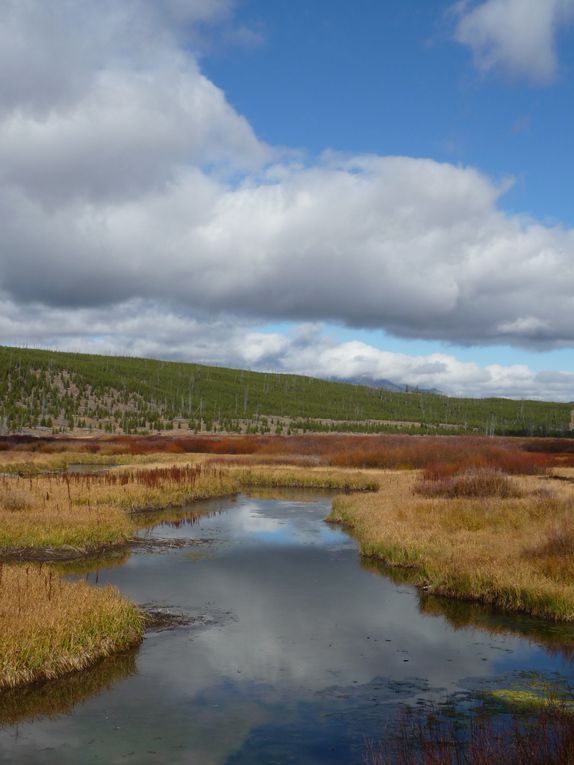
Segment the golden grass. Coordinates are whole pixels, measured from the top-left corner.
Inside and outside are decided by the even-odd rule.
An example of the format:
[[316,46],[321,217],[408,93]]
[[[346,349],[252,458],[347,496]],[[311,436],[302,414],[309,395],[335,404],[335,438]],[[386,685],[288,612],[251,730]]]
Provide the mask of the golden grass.
[[574,556],[569,553],[574,547],[574,490],[571,484],[532,477],[513,479],[523,496],[504,499],[497,497],[468,498],[420,497],[413,492],[418,477],[416,473],[388,472],[380,491],[369,496],[342,496],[335,499],[330,520],[351,525],[360,541],[362,554],[380,559],[387,565],[411,569],[411,581],[433,593],[490,604],[509,611],[518,611],[555,620],[574,621]]
[[66,487],[42,478],[30,479],[13,478],[0,481],[0,554],[22,554],[35,549],[51,550],[56,549],[86,554],[105,547],[125,543],[133,531],[132,524],[127,516],[118,509],[111,506],[80,506],[74,499],[70,502]]
[[290,466],[274,466],[270,467],[239,468],[229,467],[230,474],[236,476],[242,487],[269,488],[310,488],[359,492],[376,491],[379,487],[379,483],[376,477],[354,470],[311,468],[298,468]]
[[102,658],[137,644],[143,636],[143,620],[137,608],[121,597],[113,587],[93,588],[83,582],[68,582],[46,566],[0,564],[0,690],[31,682],[59,677],[70,672],[87,668]]
[[238,484],[227,473],[215,468],[197,468],[188,465],[179,468],[156,466],[82,476],[46,475],[0,479],[0,557],[26,557],[42,551],[49,557],[64,554],[68,556],[91,554],[100,549],[125,544],[135,531],[136,524],[129,514],[138,511],[183,505],[208,498],[228,495],[238,490]]

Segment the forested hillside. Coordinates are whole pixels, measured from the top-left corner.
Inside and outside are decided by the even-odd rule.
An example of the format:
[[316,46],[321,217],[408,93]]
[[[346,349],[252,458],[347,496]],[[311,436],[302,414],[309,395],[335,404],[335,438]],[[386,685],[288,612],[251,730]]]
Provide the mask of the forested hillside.
[[381,432],[392,430],[412,432],[468,432],[512,434],[563,434],[569,431],[571,405],[565,404],[499,399],[464,399],[414,391],[403,393],[294,375],[265,373],[145,359],[100,356],[0,347],[0,431],[5,433],[33,429],[44,429],[57,432],[79,428],[109,432],[152,432],[175,429],[203,431],[252,432],[340,431]]

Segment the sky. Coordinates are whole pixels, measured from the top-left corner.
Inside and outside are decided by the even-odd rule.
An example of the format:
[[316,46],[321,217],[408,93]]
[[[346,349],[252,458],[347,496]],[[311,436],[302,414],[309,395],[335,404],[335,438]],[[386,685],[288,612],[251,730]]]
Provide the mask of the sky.
[[0,344],[181,360],[343,379],[388,380],[454,394],[574,401],[574,0],[289,0],[32,0],[0,0]]

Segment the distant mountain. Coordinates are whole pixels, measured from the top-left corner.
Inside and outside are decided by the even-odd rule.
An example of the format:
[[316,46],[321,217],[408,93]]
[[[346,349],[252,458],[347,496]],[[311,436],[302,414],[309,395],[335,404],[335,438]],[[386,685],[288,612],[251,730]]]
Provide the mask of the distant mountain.
[[411,393],[416,392],[427,393],[435,395],[445,395],[444,392],[436,388],[422,388],[396,383],[387,379],[377,379],[364,376],[355,376],[357,377],[335,378],[331,377],[330,380],[368,387],[378,389],[382,389],[399,393]]

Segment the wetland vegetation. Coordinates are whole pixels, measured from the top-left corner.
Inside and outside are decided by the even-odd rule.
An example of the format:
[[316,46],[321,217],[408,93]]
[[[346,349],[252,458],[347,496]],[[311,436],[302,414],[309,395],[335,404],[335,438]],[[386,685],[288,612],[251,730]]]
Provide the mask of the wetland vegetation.
[[14,473],[0,479],[0,562],[0,622],[2,629],[0,644],[0,688],[51,678],[86,667],[112,652],[124,650],[142,638],[143,622],[133,607],[113,591],[94,590],[82,583],[69,583],[52,568],[43,570],[27,565],[8,565],[8,561],[49,561],[85,558],[126,546],[141,525],[139,514],[187,505],[211,498],[233,495],[248,484],[262,487],[293,486],[345,490],[374,490],[378,484],[365,476],[318,469],[274,469],[268,473],[240,467],[225,467],[196,462],[168,464],[158,456],[158,463],[118,467],[100,472],[53,472],[46,475],[34,471],[25,476]]
[[[256,490],[263,504],[281,488],[331,491],[335,496],[328,520],[351,529],[359,544],[366,570],[419,588],[419,612],[425,619],[438,617],[465,633],[474,623],[505,640],[509,634],[535,640],[548,653],[569,662],[574,649],[569,624],[574,621],[574,478],[572,441],[547,439],[367,437],[363,436],[141,438],[121,436],[89,442],[71,439],[12,442],[0,455],[0,613],[0,687],[13,719],[20,715],[14,689],[91,667],[108,655],[119,654],[142,641],[146,621],[140,607],[113,586],[94,587],[88,580],[95,565],[108,573],[111,586],[120,581],[132,548],[138,556],[181,556],[191,565],[217,556],[211,543],[185,551],[187,544],[180,537],[193,504]],[[500,614],[519,613],[510,627],[490,616],[481,622],[479,607],[465,601],[498,608]],[[417,721],[420,750],[434,751],[436,742],[420,716]],[[467,755],[486,728],[469,728],[463,742]],[[566,732],[571,723],[555,715],[542,730]],[[161,522],[169,534],[146,542],[144,527],[154,528]],[[372,763],[386,763],[389,749],[372,748]],[[529,690],[508,696],[498,687],[498,701],[523,698]],[[530,709],[527,714],[549,717],[549,709]],[[437,598],[442,594],[454,600],[452,608]],[[40,709],[50,694],[39,691]],[[521,727],[520,747],[530,740]],[[190,515],[192,530],[202,514]],[[451,763],[443,752],[436,763]],[[39,566],[28,561],[52,560]]]
[[69,582],[49,568],[23,564],[9,565],[0,562],[0,691],[36,681],[54,679],[71,672],[81,670],[114,653],[124,651],[140,642],[143,634],[143,622],[138,608],[126,600],[113,588],[94,588],[84,582]]
[[507,479],[497,474],[488,474],[489,487],[485,487],[485,478],[466,474],[450,485],[464,488],[464,493],[439,493],[429,489],[427,481],[421,482],[418,476],[407,473],[388,474],[378,493],[357,500],[353,497],[336,497],[329,520],[350,525],[359,539],[363,555],[376,558],[388,565],[410,570],[411,582],[433,593],[490,604],[508,611],[519,611],[551,619],[574,621],[574,494],[570,483],[531,477]]

